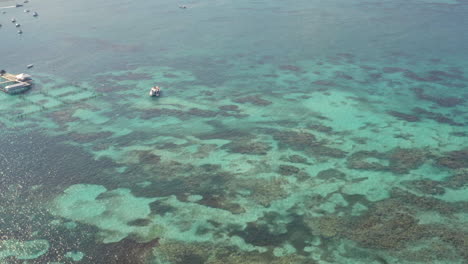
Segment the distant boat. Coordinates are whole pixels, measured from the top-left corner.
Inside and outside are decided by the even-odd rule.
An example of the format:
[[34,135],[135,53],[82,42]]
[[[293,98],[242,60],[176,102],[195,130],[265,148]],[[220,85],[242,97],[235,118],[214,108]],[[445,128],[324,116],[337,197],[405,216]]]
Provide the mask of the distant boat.
[[29,70],[31,68],[35,66],[32,64],[30,64],[26,66]]
[[36,17],[38,16],[38,13],[37,12],[33,12],[33,16]]

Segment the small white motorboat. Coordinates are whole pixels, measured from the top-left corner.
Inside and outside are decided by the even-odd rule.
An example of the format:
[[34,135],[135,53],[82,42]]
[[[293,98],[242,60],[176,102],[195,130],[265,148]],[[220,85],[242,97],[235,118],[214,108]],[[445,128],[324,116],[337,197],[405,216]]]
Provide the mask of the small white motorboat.
[[155,87],[152,87],[149,93],[150,96],[153,97],[159,97],[161,92],[161,89],[157,86],[153,86]]

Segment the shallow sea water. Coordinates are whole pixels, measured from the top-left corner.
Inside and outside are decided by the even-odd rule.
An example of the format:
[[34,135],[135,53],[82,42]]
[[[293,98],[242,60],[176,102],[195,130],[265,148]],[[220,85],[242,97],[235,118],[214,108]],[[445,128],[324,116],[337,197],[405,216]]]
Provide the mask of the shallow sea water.
[[[81,1],[31,0],[21,8],[8,8],[16,2],[0,0],[0,67],[12,73],[26,72],[34,75],[34,87],[22,96],[0,95],[0,263],[124,263],[137,264],[370,263],[468,263],[468,127],[467,24],[468,0],[353,1],[186,1]],[[157,84],[164,90],[161,98],[148,98],[148,89]],[[20,23],[24,34],[17,35],[12,16]]]

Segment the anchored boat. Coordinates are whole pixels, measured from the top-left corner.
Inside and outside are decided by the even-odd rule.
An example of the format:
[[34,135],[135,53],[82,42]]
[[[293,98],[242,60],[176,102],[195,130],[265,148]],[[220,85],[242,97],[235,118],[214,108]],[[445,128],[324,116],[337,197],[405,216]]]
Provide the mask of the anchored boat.
[[17,75],[15,75],[8,73],[1,69],[0,74],[0,90],[1,90],[6,93],[11,94],[17,94],[23,92],[27,90],[31,87],[32,83],[32,79],[31,75],[26,74],[22,73]]
[[152,87],[149,93],[150,96],[155,97],[159,97],[161,92],[161,89],[157,86],[153,86],[155,87]]

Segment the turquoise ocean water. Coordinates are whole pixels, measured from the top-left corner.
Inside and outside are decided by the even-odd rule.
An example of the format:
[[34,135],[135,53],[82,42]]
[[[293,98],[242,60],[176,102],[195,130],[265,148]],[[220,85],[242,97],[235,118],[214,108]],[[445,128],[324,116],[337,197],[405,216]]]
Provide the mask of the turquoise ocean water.
[[[468,263],[468,73],[467,0],[361,0],[229,1],[223,0],[83,1],[32,0],[18,8],[10,7],[18,2],[0,0],[0,68],[12,73],[28,72],[34,79],[34,87],[24,95],[0,95],[0,263],[33,263],[214,264],[411,263]],[[147,91],[155,84],[164,90],[161,98],[150,98]],[[15,17],[24,34],[9,21]]]

